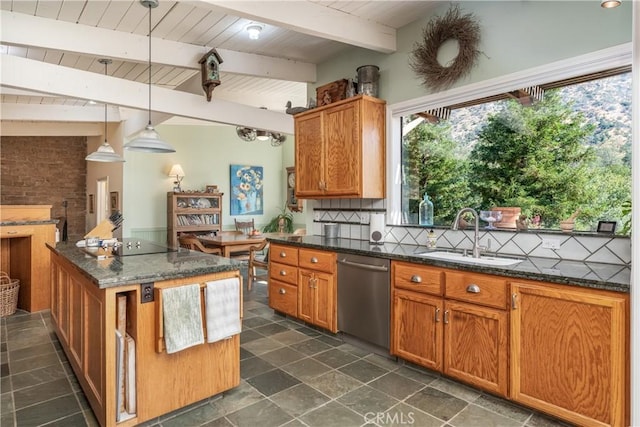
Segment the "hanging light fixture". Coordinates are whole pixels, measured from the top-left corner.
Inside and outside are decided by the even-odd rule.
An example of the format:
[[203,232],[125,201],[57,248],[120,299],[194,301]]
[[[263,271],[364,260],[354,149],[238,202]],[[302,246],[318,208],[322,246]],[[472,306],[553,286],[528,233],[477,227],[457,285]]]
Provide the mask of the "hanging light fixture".
[[[86,156],[85,160],[89,161],[102,162],[124,162],[125,160],[120,155],[116,153],[112,147],[107,141],[107,105],[105,102],[104,107],[104,112],[105,116],[104,123],[104,143],[94,152]],[[107,67],[112,61],[109,59],[98,59],[99,62],[105,65],[105,77],[107,74]]]
[[151,27],[151,9],[158,6],[158,0],[140,0],[141,4],[149,9],[149,54],[148,75],[149,97],[149,110],[148,108],[149,119],[148,124],[145,128],[136,138],[124,145],[124,148],[131,151],[139,151],[153,153],[169,153],[177,151],[171,145],[161,139],[159,135],[152,125],[151,118]]

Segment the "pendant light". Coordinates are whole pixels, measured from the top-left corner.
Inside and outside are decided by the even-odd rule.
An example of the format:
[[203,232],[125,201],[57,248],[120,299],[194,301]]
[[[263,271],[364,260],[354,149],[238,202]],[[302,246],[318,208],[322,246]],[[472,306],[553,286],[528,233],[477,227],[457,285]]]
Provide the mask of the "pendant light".
[[140,0],[141,4],[149,9],[149,54],[148,75],[149,97],[149,110],[148,108],[149,119],[148,124],[145,128],[136,138],[124,145],[124,148],[131,151],[139,151],[153,153],[171,153],[176,151],[171,145],[161,139],[159,135],[152,125],[151,118],[151,27],[151,9],[158,6],[158,0]]
[[[104,127],[104,143],[94,152],[86,156],[85,160],[89,161],[102,162],[124,162],[125,160],[118,154],[114,150],[111,146],[107,141],[107,105],[105,102],[104,107],[105,112]],[[105,65],[105,77],[107,74],[107,67],[112,61],[109,59],[98,59],[99,62]]]

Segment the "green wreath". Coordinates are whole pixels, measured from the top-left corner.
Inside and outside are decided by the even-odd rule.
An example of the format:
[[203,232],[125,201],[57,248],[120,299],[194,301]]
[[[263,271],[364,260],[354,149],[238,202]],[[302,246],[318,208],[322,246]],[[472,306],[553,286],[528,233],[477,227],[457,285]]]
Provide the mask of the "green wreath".
[[[469,73],[480,52],[477,48],[480,40],[480,28],[472,14],[461,15],[458,6],[450,8],[444,17],[435,19],[429,22],[423,33],[423,40],[415,45],[410,58],[410,65],[413,70],[422,80],[422,84],[435,90],[446,89],[459,79]],[[459,53],[450,65],[446,66],[441,65],[437,59],[438,50],[444,42],[451,39],[458,40]]]

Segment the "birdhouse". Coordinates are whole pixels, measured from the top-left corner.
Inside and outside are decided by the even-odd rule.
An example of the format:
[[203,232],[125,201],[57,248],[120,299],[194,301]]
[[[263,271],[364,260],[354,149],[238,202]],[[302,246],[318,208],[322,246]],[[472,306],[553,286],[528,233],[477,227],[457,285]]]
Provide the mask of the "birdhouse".
[[207,97],[207,101],[211,102],[211,95],[214,88],[221,84],[220,79],[220,73],[219,66],[223,61],[216,49],[212,49],[202,57],[199,61],[201,68],[202,85]]

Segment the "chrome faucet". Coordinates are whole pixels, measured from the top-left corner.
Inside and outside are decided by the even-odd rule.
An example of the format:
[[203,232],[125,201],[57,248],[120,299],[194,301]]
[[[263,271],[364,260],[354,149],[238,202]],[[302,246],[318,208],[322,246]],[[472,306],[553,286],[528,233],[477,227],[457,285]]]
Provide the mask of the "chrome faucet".
[[481,250],[485,248],[480,246],[479,241],[479,217],[478,212],[471,208],[462,208],[457,214],[454,221],[452,225],[452,230],[458,230],[461,217],[464,213],[472,213],[475,219],[474,236],[474,241],[473,245],[472,254],[473,258],[480,258]]

